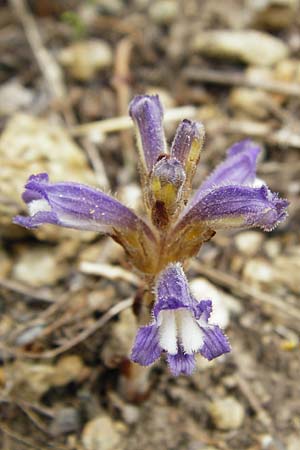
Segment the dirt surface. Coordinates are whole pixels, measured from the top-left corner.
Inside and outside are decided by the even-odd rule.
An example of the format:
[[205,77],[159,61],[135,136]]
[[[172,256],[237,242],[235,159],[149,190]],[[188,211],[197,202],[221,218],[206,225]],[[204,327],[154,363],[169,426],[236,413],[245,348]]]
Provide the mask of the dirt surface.
[[[299,194],[300,190],[300,11],[299,1],[193,1],[149,0],[31,1],[12,0],[0,2],[0,300],[0,444],[3,450],[43,449],[88,450],[300,450],[300,350],[299,346],[300,292]],[[140,279],[129,267],[122,249],[110,240],[95,233],[64,230],[49,226],[30,232],[11,224],[12,216],[25,211],[21,198],[24,183],[30,174],[47,171],[53,181],[72,180],[96,186],[113,193],[133,208],[141,208],[136,152],[132,130],[117,117],[127,115],[128,102],[137,93],[159,93],[165,108],[175,111],[175,118],[166,123],[167,138],[171,142],[178,121],[187,116],[204,122],[206,129],[205,148],[195,180],[195,187],[224,156],[227,148],[235,141],[250,136],[264,148],[257,172],[271,188],[290,201],[288,220],[271,233],[252,231],[220,233],[203,246],[197,258],[189,265],[187,273],[195,288],[201,283],[200,298],[210,294],[220,300],[220,310],[233,352],[210,363],[199,359],[196,372],[190,377],[172,378],[163,359],[152,367],[147,392],[136,402],[127,401],[130,394],[128,356],[136,330],[135,317],[130,308]],[[214,34],[226,30],[227,37]]]

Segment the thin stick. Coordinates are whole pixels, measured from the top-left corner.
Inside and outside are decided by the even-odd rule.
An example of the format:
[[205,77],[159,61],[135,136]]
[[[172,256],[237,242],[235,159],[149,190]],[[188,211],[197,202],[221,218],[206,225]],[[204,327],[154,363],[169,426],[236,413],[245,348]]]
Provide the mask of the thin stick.
[[[130,61],[133,45],[131,39],[126,37],[121,39],[116,48],[114,74],[112,83],[116,92],[116,96],[118,113],[121,116],[127,113],[128,105],[131,97],[130,80]],[[135,159],[133,154],[134,148],[134,143],[132,134],[127,130],[123,130],[120,135],[123,150],[123,154],[125,165],[124,171],[126,172],[127,178],[133,174],[135,165]]]
[[42,292],[43,291],[39,292],[39,290],[28,287],[19,282],[11,280],[0,279],[0,287],[19,294],[25,297],[25,298],[28,297],[28,301],[32,301],[32,300],[49,303],[53,303],[55,302],[54,298],[47,294]]
[[115,305],[109,310],[91,326],[80,333],[72,339],[67,341],[66,343],[55,349],[44,352],[40,354],[18,351],[9,349],[5,349],[9,352],[15,353],[18,357],[22,358],[22,357],[34,359],[46,359],[53,358],[69,350],[88,338],[103,326],[110,320],[124,310],[132,306],[133,304],[133,298],[129,298],[120,302]]
[[[133,126],[132,120],[127,116],[121,116],[123,117],[118,117],[89,123],[70,127],[69,132],[74,136],[81,136],[92,133],[111,133],[132,128]],[[185,106],[183,107],[173,108],[166,111],[164,119],[167,122],[179,121],[185,118],[192,118],[196,116],[197,110],[194,106]]]
[[38,65],[48,86],[50,92],[57,100],[61,101],[66,95],[63,79],[63,75],[61,69],[52,56],[47,50],[44,45],[39,31],[33,16],[30,12],[28,8],[25,0],[10,0],[10,3],[23,26],[25,34],[30,45]]
[[283,127],[279,129],[275,129],[271,123],[263,123],[251,120],[245,120],[222,118],[224,119],[214,119],[206,123],[206,128],[210,134],[217,132],[229,134],[235,134],[249,136],[256,138],[261,139],[270,144],[285,147],[291,147],[296,149],[300,149],[300,134],[286,127]]
[[101,276],[111,280],[123,280],[136,286],[140,286],[141,280],[134,274],[120,267],[108,264],[88,262],[82,262],[79,267],[80,271],[86,274]]
[[242,86],[261,89],[265,91],[292,97],[300,97],[300,83],[294,83],[272,80],[262,80],[252,79],[239,72],[225,72],[211,69],[189,68],[184,73],[184,77],[193,81],[205,82],[222,85]]

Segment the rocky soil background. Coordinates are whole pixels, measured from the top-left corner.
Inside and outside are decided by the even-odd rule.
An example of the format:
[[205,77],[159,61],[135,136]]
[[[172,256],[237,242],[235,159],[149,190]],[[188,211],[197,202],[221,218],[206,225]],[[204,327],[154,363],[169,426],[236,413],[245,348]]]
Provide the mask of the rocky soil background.
[[[39,449],[80,450],[300,450],[300,356],[299,339],[300,319],[299,284],[300,261],[299,221],[300,215],[300,0],[181,0],[85,0],[12,0],[0,2],[0,379],[0,447],[5,450]],[[257,174],[291,203],[288,220],[270,234],[252,231],[215,235],[190,265],[188,275],[194,289],[201,298],[214,298],[233,348],[232,353],[211,363],[199,360],[197,371],[189,378],[170,376],[163,361],[153,367],[148,396],[138,403],[129,402],[119,393],[121,375],[135,332],[135,318],[129,307],[140,281],[127,265],[122,249],[108,239],[93,233],[64,230],[48,226],[29,232],[11,224],[13,215],[25,212],[21,198],[24,182],[30,174],[47,171],[53,181],[72,180],[93,185],[114,193],[128,205],[141,208],[133,134],[126,116],[128,103],[136,93],[159,93],[169,116],[166,126],[168,139],[173,137],[177,122],[186,116],[203,121],[206,127],[206,142],[195,185],[224,157],[225,151],[234,141],[250,136],[264,148]]]

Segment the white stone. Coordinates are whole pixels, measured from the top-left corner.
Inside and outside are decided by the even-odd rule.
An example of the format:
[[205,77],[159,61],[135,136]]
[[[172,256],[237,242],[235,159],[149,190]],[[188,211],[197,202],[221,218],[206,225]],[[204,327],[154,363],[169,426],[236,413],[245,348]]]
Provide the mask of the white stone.
[[237,429],[241,427],[244,421],[245,415],[245,411],[243,405],[239,402],[233,397],[225,397],[227,398],[218,399],[214,400],[209,406],[209,412],[216,427],[221,430],[232,430]]
[[246,256],[253,256],[257,254],[261,248],[264,239],[264,235],[262,233],[254,231],[246,231],[238,234],[235,238],[235,244],[238,250]]
[[246,63],[261,66],[270,66],[287,57],[289,52],[288,48],[282,40],[267,33],[253,30],[219,30],[215,31],[203,31],[196,35],[192,44],[192,49],[197,52],[207,55],[222,59],[237,59]]
[[82,433],[82,442],[85,450],[121,450],[123,447],[120,435],[118,431],[115,423],[107,416],[103,415],[95,418],[88,422],[85,426]]

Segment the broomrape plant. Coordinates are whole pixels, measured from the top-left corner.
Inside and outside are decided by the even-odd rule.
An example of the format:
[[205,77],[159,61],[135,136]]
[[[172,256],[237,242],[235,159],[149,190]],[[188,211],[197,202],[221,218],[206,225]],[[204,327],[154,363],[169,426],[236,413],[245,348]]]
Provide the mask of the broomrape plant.
[[218,325],[210,323],[213,302],[207,299],[201,300],[195,298],[190,291],[182,266],[185,261],[197,254],[202,244],[213,237],[216,231],[224,229],[258,227],[268,232],[286,218],[288,202],[269,190],[264,182],[256,178],[256,161],[260,151],[259,147],[248,139],[235,144],[228,150],[226,159],[208,177],[190,198],[192,180],[199,160],[204,138],[204,125],[184,119],[179,125],[170,150],[168,150],[163,129],[163,110],[158,96],[136,96],[130,104],[129,113],[135,124],[139,154],[139,166],[146,216],[141,218],[117,200],[101,191],[75,182],[51,183],[46,173],[30,176],[23,195],[29,211],[30,217],[16,216],[13,222],[27,228],[35,228],[46,223],[77,229],[98,231],[110,236],[123,247],[132,266],[144,277],[147,288],[142,299],[149,312],[149,324],[139,327],[131,354],[132,361],[147,367],[165,353],[171,371],[174,375],[191,374],[195,366],[195,354],[199,353],[210,360],[230,351],[228,340]]

